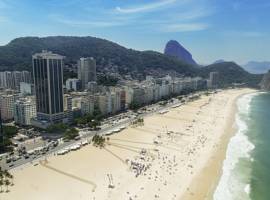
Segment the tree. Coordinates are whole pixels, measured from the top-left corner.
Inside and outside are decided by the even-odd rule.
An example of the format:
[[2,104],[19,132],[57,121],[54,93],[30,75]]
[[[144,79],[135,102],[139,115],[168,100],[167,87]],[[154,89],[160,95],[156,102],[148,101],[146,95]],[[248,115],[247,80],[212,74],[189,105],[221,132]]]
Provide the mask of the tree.
[[9,179],[5,179],[4,182],[4,183],[6,187],[6,192],[10,191],[9,190],[8,188],[11,183]]
[[6,178],[10,179],[11,181],[11,185],[15,185],[13,183],[13,175],[7,171],[6,172]]
[[6,192],[10,191],[8,189],[8,187],[11,185],[13,185],[13,183],[11,183],[10,178],[13,182],[13,175],[11,174],[6,170],[2,170],[0,166],[0,182],[1,192],[3,192],[3,185],[7,186],[6,187]]
[[67,130],[66,131],[64,135],[64,138],[68,140],[70,140],[75,139],[78,135],[79,137],[78,130],[74,128],[71,128]]
[[100,121],[102,118],[102,114],[98,106],[96,106],[95,104],[94,109],[93,115],[95,120]]
[[102,147],[101,148],[105,146],[105,140],[107,140],[103,137],[98,135],[94,135],[94,137],[92,139],[94,145],[98,147]]
[[17,134],[18,130],[18,128],[14,126],[3,126],[3,131],[6,137],[11,138]]
[[3,190],[4,180],[2,178],[0,179],[0,183],[1,191],[0,191],[2,194]]
[[129,107],[131,110],[135,110],[135,111],[139,109],[139,108],[142,106],[137,103],[133,102],[131,102],[129,106]]
[[94,119],[92,120],[90,120],[92,121],[88,123],[89,126],[94,129],[97,129],[97,126],[100,126],[101,123],[99,123],[101,122]]
[[1,191],[0,192],[3,192],[4,179],[3,172],[0,167],[0,183]]
[[51,133],[61,133],[65,132],[68,127],[66,124],[62,123],[59,123],[51,125],[47,128],[47,130],[50,134]]

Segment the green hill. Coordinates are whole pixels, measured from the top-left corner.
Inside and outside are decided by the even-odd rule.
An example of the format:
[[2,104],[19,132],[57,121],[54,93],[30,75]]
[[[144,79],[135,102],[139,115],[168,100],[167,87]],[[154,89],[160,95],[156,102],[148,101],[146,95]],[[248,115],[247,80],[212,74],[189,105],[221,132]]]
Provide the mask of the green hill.
[[125,48],[115,43],[102,39],[91,37],[75,37],[58,36],[54,37],[47,37],[43,38],[33,37],[27,37],[15,39],[5,46],[0,47],[0,70],[10,69],[8,70],[23,69],[31,70],[31,58],[32,54],[44,50],[48,50],[66,56],[65,63],[74,63],[81,57],[93,57],[97,60],[97,64],[101,66],[105,66],[109,64],[117,65],[120,71],[138,71],[140,72],[146,69],[153,69],[160,68],[165,70],[169,69],[173,69],[180,73],[187,74],[195,71],[192,66],[181,62],[168,56],[163,55],[163,54],[151,51],[147,51],[143,52]]
[[207,78],[210,71],[216,71],[220,72],[221,81],[224,86],[234,82],[245,83],[254,86],[260,82],[262,76],[256,75],[252,75],[239,66],[234,63],[228,62],[215,64],[200,68],[180,61],[175,58],[153,51],[139,51],[128,49],[110,41],[93,37],[86,37],[54,36],[41,38],[37,37],[26,37],[14,39],[8,44],[4,46],[0,46],[0,71],[9,70],[32,70],[31,63],[31,56],[35,53],[47,50],[66,56],[65,62],[68,64],[75,63],[81,57],[94,57],[97,61],[98,69],[101,73],[108,66],[117,66],[118,70],[120,74],[143,74],[143,75],[155,72],[154,74],[160,74],[160,70],[162,70],[166,73],[168,71],[175,71],[176,73],[188,76],[201,76]]
[[210,72],[213,71],[219,72],[219,77],[221,85],[226,86],[231,84],[232,83],[245,83],[249,86],[254,87],[258,87],[258,85],[263,76],[259,75],[251,74],[235,63],[233,62],[221,62],[223,63],[218,63],[214,64],[201,68],[200,73],[199,71],[200,76],[204,77],[208,77]]

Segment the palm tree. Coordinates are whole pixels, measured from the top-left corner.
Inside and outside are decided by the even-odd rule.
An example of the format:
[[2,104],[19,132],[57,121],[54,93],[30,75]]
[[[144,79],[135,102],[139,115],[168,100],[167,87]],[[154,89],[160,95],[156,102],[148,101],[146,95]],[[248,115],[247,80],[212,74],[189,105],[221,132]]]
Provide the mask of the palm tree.
[[11,180],[11,186],[15,185],[14,184],[14,176],[13,175],[9,173],[9,177]]
[[9,179],[5,179],[4,182],[4,183],[6,187],[6,192],[9,192],[8,187],[11,183],[10,183]]
[[0,193],[4,192],[3,191],[3,188],[4,182],[2,173],[1,172],[0,183],[1,190]]
[[10,172],[6,171],[5,170],[5,175],[7,179],[11,179],[12,180],[11,185],[11,186],[14,185],[13,182],[13,176]]
[[0,192],[2,192],[2,187],[4,184],[4,175],[2,170],[0,166],[0,183],[1,191]]

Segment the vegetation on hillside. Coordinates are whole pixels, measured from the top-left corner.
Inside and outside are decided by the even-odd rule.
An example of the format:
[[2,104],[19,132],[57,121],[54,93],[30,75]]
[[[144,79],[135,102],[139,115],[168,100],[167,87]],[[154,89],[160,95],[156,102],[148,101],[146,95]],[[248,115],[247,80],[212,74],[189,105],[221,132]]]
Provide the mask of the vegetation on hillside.
[[229,86],[233,83],[244,83],[248,86],[254,87],[258,87],[258,85],[261,79],[262,79],[262,75],[251,74],[246,71],[241,67],[235,63],[233,62],[222,62],[224,63],[219,63],[210,65],[205,67],[202,67],[199,73],[200,76],[204,78],[208,78],[209,77],[209,73],[213,71],[219,72],[219,76],[220,86],[225,87]]
[[[140,79],[151,72],[155,71],[158,76],[161,69],[166,72],[175,72],[187,76],[201,76],[207,79],[210,71],[220,71],[221,85],[226,87],[232,83],[246,83],[250,86],[257,86],[261,80],[262,75],[254,75],[247,72],[235,63],[231,62],[218,63],[204,67],[198,68],[180,61],[175,58],[153,51],[139,51],[128,49],[117,44],[106,40],[92,37],[78,37],[58,36],[56,37],[43,37],[45,38],[31,37],[17,38],[5,46],[0,46],[0,70],[32,70],[31,65],[31,56],[35,53],[40,52],[45,49],[66,56],[65,62],[68,64],[74,64],[81,57],[94,57],[97,61],[98,69],[100,72],[104,72],[104,68],[110,66],[117,66],[118,72],[122,75],[128,73]],[[106,85],[115,85],[116,80],[109,79],[102,77],[99,80],[100,83]],[[65,79],[69,77],[75,77],[77,74],[69,74],[65,76]]]
[[15,39],[5,46],[0,47],[0,64],[1,70],[18,70],[27,69],[31,72],[31,61],[32,55],[45,49],[66,56],[65,62],[70,63],[75,63],[81,57],[94,57],[97,61],[97,65],[104,66],[109,64],[116,65],[122,73],[129,71],[142,71],[151,68],[155,69],[156,68],[168,69],[173,68],[181,73],[185,73],[189,74],[193,67],[185,63],[183,63],[175,59],[157,52],[149,51],[143,52],[127,49],[115,43],[102,39],[91,37],[78,37],[59,36],[55,37],[46,37],[42,38],[34,37],[24,37]]

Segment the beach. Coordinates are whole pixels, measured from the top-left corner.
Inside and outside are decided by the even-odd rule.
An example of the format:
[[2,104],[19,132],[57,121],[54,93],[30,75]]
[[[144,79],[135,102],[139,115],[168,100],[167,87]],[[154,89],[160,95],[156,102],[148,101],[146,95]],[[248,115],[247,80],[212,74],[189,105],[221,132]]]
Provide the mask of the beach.
[[256,91],[251,89],[230,89],[207,95],[203,95],[198,99],[179,107],[171,108],[167,112],[162,114],[158,113],[145,117],[143,124],[132,125],[119,133],[110,136],[106,141],[105,147],[101,148],[90,145],[85,146],[80,149],[61,156],[51,156],[35,165],[31,164],[19,167],[10,171],[14,176],[14,186],[10,187],[10,193],[0,193],[0,200],[12,200],[16,199],[25,200],[72,200],[76,199],[89,200],[128,200],[143,199],[178,200],[183,199],[190,200],[211,199],[221,175],[223,162],[225,158],[227,146],[236,129],[235,123],[236,101],[240,96]]

